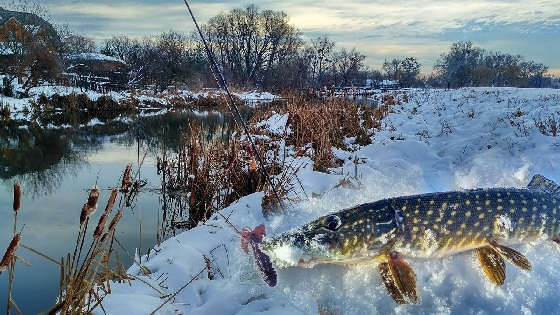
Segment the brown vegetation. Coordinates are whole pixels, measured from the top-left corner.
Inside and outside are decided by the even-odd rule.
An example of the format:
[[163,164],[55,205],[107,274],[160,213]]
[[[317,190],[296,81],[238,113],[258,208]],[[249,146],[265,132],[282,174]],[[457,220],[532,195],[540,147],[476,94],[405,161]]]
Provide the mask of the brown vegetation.
[[[51,314],[89,314],[97,307],[103,309],[102,301],[111,291],[111,281],[128,281],[136,277],[128,275],[118,259],[113,247],[115,243],[122,247],[115,235],[116,226],[121,218],[127,200],[134,189],[124,192],[119,203],[119,208],[106,229],[106,224],[118,197],[120,191],[115,187],[111,193],[104,211],[93,231],[93,238],[89,246],[83,246],[88,230],[89,217],[97,207],[101,192],[96,188],[91,189],[81,214],[79,231],[76,241],[76,245],[73,255],[69,253],[60,260],[56,260],[32,248],[21,243],[21,232],[16,233],[17,221],[17,212],[20,208],[21,202],[21,188],[17,183],[14,187],[14,236],[0,262],[0,273],[8,269],[10,270],[8,295],[8,315],[12,305],[21,315],[21,311],[13,299],[11,290],[15,271],[14,266],[17,261],[27,264],[24,260],[15,254],[19,246],[60,266],[60,289],[56,304],[46,313]],[[142,273],[149,274],[149,270],[140,265]],[[127,172],[130,181],[131,166],[127,166]],[[87,249],[85,256],[81,254]],[[160,291],[154,288],[160,295]]]
[[[337,161],[332,152],[333,147],[350,151],[346,141],[349,138],[354,138],[353,143],[362,146],[370,144],[373,133],[381,128],[380,122],[390,111],[390,107],[396,104],[392,95],[386,97],[382,106],[373,108],[360,106],[353,101],[342,98],[336,98],[324,99],[297,95],[292,97],[286,106],[273,108],[276,112],[289,115],[288,124],[291,132],[281,136],[285,138],[288,145],[293,145],[298,155],[307,155],[314,160],[314,170],[325,172],[330,168],[340,166],[341,161]],[[269,118],[272,112],[268,110],[255,116],[254,122]]]
[[546,136],[553,136],[555,137],[559,135],[560,121],[553,115],[551,115],[545,119],[539,120],[540,119],[535,119],[534,121],[535,125],[542,134]]

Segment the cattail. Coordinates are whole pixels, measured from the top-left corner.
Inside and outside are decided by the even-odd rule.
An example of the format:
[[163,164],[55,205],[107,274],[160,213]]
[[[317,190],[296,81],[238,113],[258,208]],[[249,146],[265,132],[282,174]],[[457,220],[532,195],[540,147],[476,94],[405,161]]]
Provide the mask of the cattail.
[[83,205],[80,217],[80,225],[83,225],[85,222],[88,216],[88,205],[87,203]]
[[10,263],[14,260],[14,256],[17,249],[19,245],[20,239],[20,234],[16,234],[13,238],[8,247],[5,254],[0,262],[0,273],[1,273],[7,269]]
[[15,184],[14,187],[13,209],[15,211],[13,212],[17,212],[19,210],[21,203],[21,187],[19,184]]
[[93,188],[90,192],[87,203],[89,213],[88,216],[92,214],[97,208],[97,205],[100,193],[98,189],[97,188]]
[[98,238],[102,233],[106,224],[107,218],[107,214],[104,213],[100,218],[97,226],[94,232],[94,238]]
[[99,197],[100,193],[98,189],[97,188],[93,188],[90,192],[90,193],[88,197],[87,203],[83,205],[80,217],[80,225],[83,225],[87,218],[91,216],[91,214],[93,214],[97,208],[97,204]]
[[100,218],[97,226],[94,232],[94,238],[98,238],[102,233],[104,229],[106,224],[107,218],[113,207],[117,197],[118,191],[117,189],[113,189],[109,199],[104,213]]
[[109,232],[113,231],[116,225],[122,216],[123,214],[122,210],[119,210],[110,223],[108,229]]
[[109,199],[107,205],[105,209],[105,214],[109,214],[111,211],[115,203],[117,196],[118,192],[117,188],[113,189]]
[[126,192],[128,191],[131,184],[130,182],[131,164],[127,164],[127,165],[124,172],[120,191],[122,192]]
[[105,233],[102,237],[100,242],[103,243],[106,239],[109,233]]

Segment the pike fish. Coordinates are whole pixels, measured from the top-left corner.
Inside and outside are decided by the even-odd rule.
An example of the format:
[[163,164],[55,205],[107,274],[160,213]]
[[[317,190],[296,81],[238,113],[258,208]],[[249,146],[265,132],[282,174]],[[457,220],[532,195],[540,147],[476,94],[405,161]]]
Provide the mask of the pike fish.
[[511,247],[517,245],[543,240],[552,240],[560,245],[560,186],[541,175],[535,175],[526,189],[498,188],[435,193],[386,199],[353,207],[321,217],[314,221],[275,237],[265,237],[259,246],[272,260],[277,267],[301,266],[312,267],[317,264],[350,264],[362,262],[377,262],[381,279],[392,298],[399,304],[418,303],[420,299],[417,292],[416,276],[406,259],[433,259],[468,251],[475,251],[484,272],[493,283],[501,286],[505,280],[506,261],[526,271],[531,271],[531,264],[523,254]]

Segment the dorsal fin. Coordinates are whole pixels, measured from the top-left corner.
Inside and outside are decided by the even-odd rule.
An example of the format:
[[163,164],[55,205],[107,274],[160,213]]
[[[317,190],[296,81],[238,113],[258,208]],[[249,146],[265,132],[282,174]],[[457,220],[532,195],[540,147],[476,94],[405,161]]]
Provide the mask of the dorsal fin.
[[539,174],[535,174],[532,179],[528,185],[527,188],[531,190],[535,190],[543,192],[554,195],[560,196],[560,186],[553,181]]

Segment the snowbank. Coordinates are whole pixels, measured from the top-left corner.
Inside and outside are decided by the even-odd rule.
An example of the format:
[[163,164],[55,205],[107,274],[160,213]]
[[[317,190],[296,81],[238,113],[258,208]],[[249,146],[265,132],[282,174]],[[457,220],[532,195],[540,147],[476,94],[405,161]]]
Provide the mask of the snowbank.
[[[286,114],[281,115],[281,114],[274,113],[270,118],[264,121],[257,123],[255,127],[258,128],[263,128],[270,134],[279,136],[283,135],[286,131],[289,116]],[[288,130],[289,132],[289,127]]]
[[[479,187],[513,186],[524,187],[534,173],[540,173],[560,183],[560,138],[542,134],[536,122],[552,118],[558,122],[560,111],[560,90],[498,89],[462,89],[452,91],[430,90],[407,90],[409,103],[392,107],[393,112],[383,122],[382,130],[376,133],[372,144],[354,152],[337,151],[337,156],[346,156],[346,165],[330,174],[314,173],[310,164],[299,172],[299,177],[308,196],[319,196],[290,206],[285,215],[267,220],[261,216],[261,194],[257,193],[244,198],[220,212],[238,228],[255,226],[264,223],[269,234],[280,233],[327,213],[357,204],[394,196]],[[533,266],[533,272],[527,273],[508,265],[506,285],[497,288],[485,278],[472,252],[435,260],[409,260],[417,275],[421,304],[397,306],[390,298],[380,280],[375,264],[349,266],[320,265],[311,269],[291,268],[278,270],[278,285],[271,289],[260,279],[251,259],[241,251],[239,239],[222,216],[215,215],[209,222],[168,240],[162,244],[157,253],[143,259],[152,274],[144,279],[166,294],[174,292],[205,268],[204,255],[212,260],[213,281],[205,270],[172,301],[159,311],[163,314],[316,314],[321,310],[334,314],[449,314],[454,313],[475,314],[496,313],[503,314],[560,313],[559,269],[554,264],[560,256],[557,246],[551,243],[522,245],[518,249],[527,255]],[[152,312],[162,303],[161,294],[137,281],[132,284],[114,284],[112,293],[103,303],[108,313],[117,314],[122,310],[139,314]],[[357,156],[363,163],[357,167],[364,187],[359,190],[334,188],[344,175],[335,175],[355,169],[351,159]],[[138,267],[132,266],[128,272],[140,276]],[[277,124],[265,122],[267,128]]]

